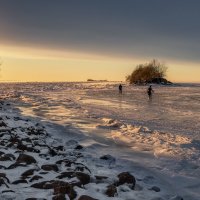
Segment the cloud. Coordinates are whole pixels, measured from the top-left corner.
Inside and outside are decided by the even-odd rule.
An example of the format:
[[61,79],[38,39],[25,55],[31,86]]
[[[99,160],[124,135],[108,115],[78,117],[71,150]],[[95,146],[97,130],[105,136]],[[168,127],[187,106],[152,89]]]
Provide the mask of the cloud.
[[2,26],[0,33],[0,42],[37,48],[44,48],[88,52],[92,52],[96,54],[104,54],[109,56],[134,57],[158,57],[171,59],[200,61],[198,53],[200,50],[199,42],[200,26],[198,21],[200,16],[199,10],[200,2],[196,0],[187,1],[183,0],[165,1],[153,0],[149,1],[143,0],[128,0],[124,1],[116,0],[108,0],[95,1],[91,0],[67,1],[62,0],[58,2],[51,0],[46,1],[34,0],[21,0],[20,2],[8,0],[1,3],[0,10],[0,22]]

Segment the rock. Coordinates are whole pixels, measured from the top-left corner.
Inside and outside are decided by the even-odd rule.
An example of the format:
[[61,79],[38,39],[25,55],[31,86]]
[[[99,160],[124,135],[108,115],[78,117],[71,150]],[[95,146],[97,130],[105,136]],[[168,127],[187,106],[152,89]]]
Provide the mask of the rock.
[[90,176],[87,174],[80,172],[75,172],[75,175],[79,180],[81,184],[81,185],[85,185],[89,183],[90,183]]
[[40,172],[38,173],[44,175],[50,173],[48,172]]
[[20,166],[21,167],[26,167],[27,165],[28,164],[19,163],[15,162],[15,163],[10,165],[7,169],[13,169]]
[[48,199],[41,198],[37,199],[39,198],[28,198],[25,200],[46,200]]
[[65,163],[65,166],[70,167],[71,167],[71,164],[75,162],[73,162],[67,159],[62,159],[64,160],[60,160],[56,162],[56,164],[61,165],[63,163]]
[[36,180],[43,179],[43,177],[41,176],[36,175],[34,176],[30,179],[30,182],[32,182]]
[[53,157],[59,154],[56,153],[56,151],[49,147],[49,155]]
[[92,181],[98,184],[101,183],[105,183],[106,181],[105,180],[109,178],[105,176],[95,176],[96,180],[94,180]]
[[100,180],[107,179],[109,178],[105,176],[95,176],[96,180]]
[[65,196],[65,194],[59,194],[55,196],[51,199],[54,200],[67,200]]
[[77,150],[80,150],[84,148],[82,147],[84,146],[78,145],[74,148]]
[[37,129],[33,127],[29,127],[28,129],[27,127],[27,134],[30,135],[44,135],[44,130],[42,129]]
[[83,195],[79,197],[78,200],[99,200],[86,195]]
[[53,148],[56,149],[58,151],[64,151],[64,146],[61,145]]
[[117,190],[116,186],[112,185],[109,185],[107,188],[107,189],[105,193],[108,197],[114,197],[115,195],[116,193],[117,195]]
[[21,143],[19,144],[18,144],[17,148],[20,150],[25,151],[39,153],[40,151],[36,149],[35,149],[32,147],[28,147],[25,145]]
[[6,179],[9,184],[10,182],[8,178],[7,178],[5,173],[0,173],[0,178],[2,178]]
[[0,127],[7,127],[7,126],[4,121],[1,121],[0,123]]
[[8,189],[9,187],[6,183],[3,178],[0,178],[0,186],[5,185]]
[[90,169],[88,167],[81,163],[72,163],[76,166],[77,166],[75,169],[75,171],[79,171],[84,172],[82,171],[87,170],[87,172],[91,173]]
[[30,169],[21,174],[21,176],[25,178],[34,174],[34,171],[37,171],[34,169]]
[[77,195],[75,191],[74,190],[72,185],[66,182],[62,181],[57,181],[51,180],[53,181],[45,181],[38,183],[36,183],[30,186],[38,189],[54,189],[54,195],[65,194],[67,194],[71,200],[75,199]]
[[72,199],[76,198],[77,195],[73,188],[73,186],[68,183],[62,184],[64,183],[58,182],[54,184],[54,194],[57,195],[62,194],[66,194],[68,195],[70,199]]
[[15,181],[11,183],[15,185],[22,183],[26,183],[27,185],[28,182],[26,180],[22,179],[18,180]]
[[6,174],[4,173],[0,173],[0,177],[5,178],[6,176]]
[[11,143],[12,144],[20,144],[21,142],[21,141],[18,136],[14,136],[16,135],[12,136],[11,136],[9,140]]
[[15,160],[15,156],[11,154],[4,154],[0,157],[0,161],[10,161]]
[[24,138],[20,141],[24,141],[28,143],[31,143],[33,141],[29,138]]
[[57,172],[59,170],[56,164],[48,164],[46,165],[42,165],[41,168],[42,169],[46,171],[53,171]]
[[154,186],[148,190],[152,190],[156,192],[160,192],[160,188],[156,186]]
[[88,184],[89,182],[90,184],[90,176],[87,174],[80,172],[62,172],[61,175],[57,176],[56,178],[62,179],[63,178],[67,178],[65,177],[70,178],[72,178],[77,177],[77,178],[80,182],[73,184],[79,186]]
[[116,184],[117,186],[127,183],[127,184],[131,184],[133,186],[130,188],[134,189],[136,181],[134,176],[133,176],[128,172],[122,172],[124,173],[120,173],[118,176],[119,179],[117,183]]
[[36,183],[32,185],[31,186],[31,187],[39,189],[53,189],[53,185],[54,181],[44,181],[42,182]]
[[100,159],[105,160],[115,161],[115,158],[113,156],[109,155],[105,155],[101,157],[100,158]]
[[71,178],[75,177],[74,172],[62,172],[61,175],[60,175],[55,178],[61,179],[65,178],[68,177],[66,178]]
[[20,154],[16,161],[18,163],[24,163],[29,164],[36,163],[36,162],[35,158],[29,155],[25,154]]

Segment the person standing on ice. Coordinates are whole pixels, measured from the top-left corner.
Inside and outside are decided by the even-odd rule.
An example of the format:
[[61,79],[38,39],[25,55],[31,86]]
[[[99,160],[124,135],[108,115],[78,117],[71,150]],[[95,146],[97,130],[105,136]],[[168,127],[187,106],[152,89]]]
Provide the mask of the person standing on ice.
[[147,88],[147,93],[150,100],[152,97],[152,93],[154,92],[151,85],[150,85],[148,89]]
[[119,93],[122,94],[122,85],[120,83],[119,88]]

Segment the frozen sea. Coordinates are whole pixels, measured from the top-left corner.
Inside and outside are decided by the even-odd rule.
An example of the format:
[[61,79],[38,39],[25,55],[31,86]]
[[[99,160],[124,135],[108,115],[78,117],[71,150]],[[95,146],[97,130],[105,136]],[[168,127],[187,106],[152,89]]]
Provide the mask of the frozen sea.
[[27,116],[36,117],[42,120],[53,132],[63,139],[71,137],[79,140],[81,144],[89,148],[91,154],[105,153],[126,161],[124,165],[131,169],[131,161],[140,168],[144,168],[164,180],[165,185],[170,185],[174,191],[188,199],[193,200],[200,199],[200,183],[199,179],[200,175],[200,84],[177,84],[170,86],[153,86],[154,91],[153,98],[149,100],[146,93],[147,86],[131,86],[127,84],[123,84],[123,95],[118,93],[118,82],[76,82],[72,83],[1,83],[1,96],[8,99]]

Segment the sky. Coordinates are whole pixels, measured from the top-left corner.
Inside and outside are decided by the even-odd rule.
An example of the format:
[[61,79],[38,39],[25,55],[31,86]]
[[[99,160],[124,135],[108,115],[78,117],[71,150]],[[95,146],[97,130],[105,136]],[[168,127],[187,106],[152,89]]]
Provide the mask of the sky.
[[126,76],[130,74],[138,64],[146,63],[153,59],[157,59],[163,63],[168,67],[167,79],[174,82],[200,82],[200,25],[199,21],[200,17],[200,0],[61,0],[57,1],[53,0],[0,0],[0,62],[1,66],[0,77],[0,81],[84,81],[90,78],[100,80],[124,81]]

